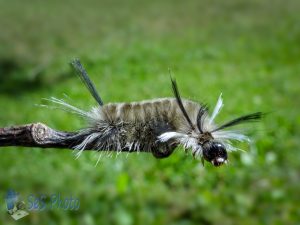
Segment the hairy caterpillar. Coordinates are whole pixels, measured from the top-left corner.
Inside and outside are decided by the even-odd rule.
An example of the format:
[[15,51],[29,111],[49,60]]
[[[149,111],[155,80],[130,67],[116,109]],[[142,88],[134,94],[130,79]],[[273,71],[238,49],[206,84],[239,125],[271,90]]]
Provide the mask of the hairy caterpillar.
[[[181,146],[186,150],[190,150],[194,157],[199,157],[202,161],[206,160],[215,166],[219,166],[227,162],[227,151],[232,151],[237,149],[231,144],[231,140],[244,141],[249,141],[248,137],[241,133],[224,129],[246,122],[256,121],[262,117],[262,113],[258,112],[239,117],[223,124],[219,126],[214,123],[214,119],[220,111],[223,105],[221,94],[211,116],[208,115],[208,110],[207,106],[193,101],[182,99],[178,90],[177,85],[175,80],[171,78],[172,87],[174,94],[174,98],[165,98],[127,103],[112,103],[104,104],[85,70],[79,60],[75,60],[71,63],[98,104],[89,111],[85,111],[56,98],[51,98],[50,101],[60,105],[66,110],[73,112],[87,119],[89,126],[77,132],[72,138],[75,144],[73,148],[78,150],[77,157],[87,148],[96,150],[113,151],[138,151],[151,152],[155,157],[160,158],[168,157],[174,150],[177,146]],[[75,140],[82,140],[79,143]]]

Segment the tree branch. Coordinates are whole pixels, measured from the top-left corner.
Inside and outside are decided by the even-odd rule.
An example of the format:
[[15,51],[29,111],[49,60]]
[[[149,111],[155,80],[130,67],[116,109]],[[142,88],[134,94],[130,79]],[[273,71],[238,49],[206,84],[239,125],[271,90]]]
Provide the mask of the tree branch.
[[41,123],[34,123],[25,125],[9,127],[4,128],[0,128],[0,147],[5,146],[19,146],[30,147],[51,148],[66,148],[71,149],[74,145],[73,141],[69,137],[73,136],[77,133],[72,132],[58,131],[51,128]]
[[[77,135],[77,132],[73,132],[61,131],[55,130],[42,123],[34,123],[30,124],[10,127],[0,128],[0,147],[11,146],[31,147],[48,148],[69,149],[74,150],[74,146],[83,141],[84,136]],[[88,146],[83,150],[89,150],[102,151],[93,149],[92,146]],[[129,148],[124,148],[121,152],[137,152],[127,149]],[[167,157],[168,156],[156,157],[159,158]]]

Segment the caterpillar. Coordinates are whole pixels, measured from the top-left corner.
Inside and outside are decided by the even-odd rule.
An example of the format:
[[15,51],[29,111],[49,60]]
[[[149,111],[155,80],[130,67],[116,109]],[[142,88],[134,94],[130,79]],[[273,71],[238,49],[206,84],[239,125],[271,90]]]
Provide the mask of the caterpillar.
[[132,152],[137,151],[150,152],[157,158],[164,158],[170,156],[177,147],[180,146],[187,151],[190,151],[194,157],[200,158],[202,162],[207,161],[216,167],[228,163],[228,152],[238,149],[232,145],[232,140],[239,141],[250,141],[249,137],[242,133],[232,130],[227,130],[227,128],[247,122],[253,122],[259,120],[264,115],[260,112],[257,112],[238,117],[221,125],[217,125],[213,122],[223,106],[222,94],[219,98],[211,115],[209,114],[207,105],[181,98],[179,90],[175,79],[171,78],[171,83],[174,97],[157,99],[126,103],[110,103],[104,104],[94,85],[79,60],[75,59],[71,63],[79,76],[91,94],[98,104],[88,111],[80,109],[62,100],[53,97],[49,100],[66,110],[81,116],[86,120],[88,125],[74,134],[71,138],[76,144],[73,148],[77,150],[77,158],[86,148],[102,151],[115,151],[119,152],[124,151]]

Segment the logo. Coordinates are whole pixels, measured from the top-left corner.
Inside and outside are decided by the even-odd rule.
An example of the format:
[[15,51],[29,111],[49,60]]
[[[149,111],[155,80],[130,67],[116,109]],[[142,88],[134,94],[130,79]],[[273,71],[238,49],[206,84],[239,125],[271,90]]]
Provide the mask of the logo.
[[12,189],[9,189],[6,194],[5,198],[7,210],[8,212],[14,220],[18,220],[28,215],[30,214],[26,211],[25,210],[25,204],[24,202],[20,200],[19,193],[18,193]]
[[59,193],[55,193],[50,195],[42,194],[37,194],[39,195],[34,194],[30,194],[27,199],[28,201],[27,209],[30,211],[42,211],[49,210],[58,209],[66,211],[75,211],[79,210],[80,204],[80,203],[79,199],[71,195],[71,196],[64,197]]
[[9,189],[5,196],[6,207],[8,213],[13,219],[18,220],[28,215],[30,211],[39,211],[54,210],[75,211],[79,210],[80,206],[80,200],[72,195],[67,196],[63,196],[59,193],[55,193],[47,195],[48,194],[32,194],[32,193],[27,196],[26,203],[22,200],[19,194],[14,189]]

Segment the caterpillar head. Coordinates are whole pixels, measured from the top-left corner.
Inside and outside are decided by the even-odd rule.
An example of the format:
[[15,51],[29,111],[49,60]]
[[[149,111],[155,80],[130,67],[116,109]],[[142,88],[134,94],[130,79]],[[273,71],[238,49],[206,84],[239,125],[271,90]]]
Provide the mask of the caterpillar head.
[[236,131],[224,130],[224,129],[243,123],[257,121],[264,115],[260,112],[253,113],[238,117],[222,125],[218,126],[214,124],[214,119],[220,111],[223,105],[222,97],[221,94],[211,116],[208,116],[208,110],[207,106],[201,106],[198,112],[196,120],[192,121],[189,116],[189,115],[185,109],[177,88],[176,81],[172,79],[172,88],[179,107],[189,125],[189,131],[185,132],[165,132],[158,137],[160,141],[165,142],[172,141],[183,146],[186,149],[190,149],[194,157],[201,157],[203,164],[205,160],[211,163],[215,166],[220,166],[227,163],[228,159],[227,151],[232,151],[237,149],[231,143],[232,140],[241,141],[249,141],[249,138],[245,135]]
[[196,129],[197,136],[199,141],[198,142],[199,147],[197,153],[205,160],[212,163],[215,166],[220,166],[228,162],[228,157],[227,152],[232,151],[238,149],[232,146],[231,140],[241,141],[245,141],[249,142],[250,140],[247,136],[241,133],[236,131],[224,130],[225,129],[242,123],[249,122],[257,121],[262,117],[262,113],[258,112],[238,117],[220,126],[214,125],[214,120],[217,115],[220,111],[223,105],[222,97],[221,94],[211,116],[212,117],[208,117],[208,111],[206,106],[201,107],[198,113],[196,124],[197,128],[193,127],[192,129]]
[[227,163],[227,157],[228,159],[227,152],[227,151],[224,145],[219,142],[212,141],[214,142],[209,142],[203,145],[203,149],[202,153],[203,157],[206,161],[210,162],[215,166],[219,166],[225,163]]
[[198,139],[198,152],[194,152],[197,154],[201,156],[203,160],[205,160],[211,163],[215,166],[220,166],[225,163],[226,164],[228,160],[228,158],[227,151],[225,146],[222,142],[215,140],[214,139],[210,132],[206,132],[202,134],[199,134]]

